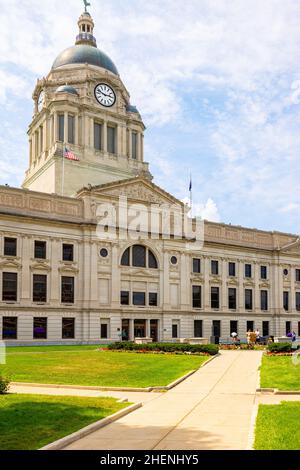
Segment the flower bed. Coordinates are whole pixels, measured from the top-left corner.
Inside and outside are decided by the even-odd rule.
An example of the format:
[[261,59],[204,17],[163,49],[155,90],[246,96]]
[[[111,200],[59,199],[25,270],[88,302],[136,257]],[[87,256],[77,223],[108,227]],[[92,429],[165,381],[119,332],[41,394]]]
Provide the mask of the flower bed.
[[218,354],[219,350],[218,345],[211,344],[205,345],[198,345],[171,343],[157,343],[141,344],[137,344],[130,342],[117,342],[109,345],[108,348],[111,351],[121,351],[147,353],[158,353],[163,354],[167,353],[180,354],[189,354],[208,355],[212,356]]

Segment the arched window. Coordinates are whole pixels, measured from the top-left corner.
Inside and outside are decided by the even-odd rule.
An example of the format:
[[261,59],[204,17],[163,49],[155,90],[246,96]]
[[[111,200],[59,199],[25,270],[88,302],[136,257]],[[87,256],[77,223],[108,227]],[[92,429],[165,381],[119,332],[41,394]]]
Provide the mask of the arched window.
[[150,249],[142,245],[134,245],[131,247],[127,248],[123,254],[121,261],[121,266],[127,266],[140,267],[152,269],[158,269],[158,265],[156,257]]

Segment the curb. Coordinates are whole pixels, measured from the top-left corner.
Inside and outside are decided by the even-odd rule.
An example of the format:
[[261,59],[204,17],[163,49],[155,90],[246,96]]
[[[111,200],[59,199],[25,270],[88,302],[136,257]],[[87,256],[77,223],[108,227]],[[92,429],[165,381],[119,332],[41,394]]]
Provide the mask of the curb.
[[300,395],[300,390],[298,391],[285,391],[277,389],[267,388],[259,388],[255,391],[262,393],[263,394],[271,394],[269,393],[276,395]]
[[142,407],[142,403],[137,403],[117,412],[114,414],[83,428],[76,432],[47,445],[38,450],[42,451],[60,450],[78,440],[108,425],[129,414],[139,408]]

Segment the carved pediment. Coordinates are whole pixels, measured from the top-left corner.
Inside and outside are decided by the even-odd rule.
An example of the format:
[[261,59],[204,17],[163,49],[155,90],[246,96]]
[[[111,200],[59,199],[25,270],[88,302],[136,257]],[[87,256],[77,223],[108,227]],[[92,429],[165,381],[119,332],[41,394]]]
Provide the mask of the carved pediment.
[[4,268],[9,269],[9,268],[14,269],[18,269],[19,271],[22,267],[22,264],[16,260],[4,259],[0,262],[0,269]]
[[31,264],[30,268],[33,272],[33,270],[38,270],[51,271],[51,268],[47,262],[41,262],[37,261],[32,264]]
[[292,242],[285,245],[280,248],[279,247],[279,251],[286,253],[292,254],[300,256],[300,238],[298,238]]

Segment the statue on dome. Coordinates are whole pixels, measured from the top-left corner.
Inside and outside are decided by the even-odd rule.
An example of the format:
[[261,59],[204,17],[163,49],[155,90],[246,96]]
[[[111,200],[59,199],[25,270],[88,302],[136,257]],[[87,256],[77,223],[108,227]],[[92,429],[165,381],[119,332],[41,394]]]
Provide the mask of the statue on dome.
[[87,0],[83,0],[85,7],[85,12],[88,13],[87,8],[88,6],[92,6],[91,5]]

